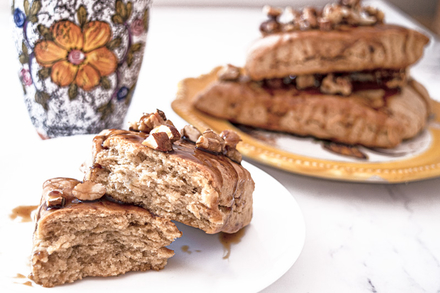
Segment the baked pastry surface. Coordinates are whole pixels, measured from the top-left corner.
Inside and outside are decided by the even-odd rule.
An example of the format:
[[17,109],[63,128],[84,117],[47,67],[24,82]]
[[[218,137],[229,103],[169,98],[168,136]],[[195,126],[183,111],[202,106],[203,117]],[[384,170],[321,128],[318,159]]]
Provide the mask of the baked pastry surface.
[[[31,279],[45,287],[51,287],[81,279],[88,276],[114,276],[131,271],[161,270],[167,263],[168,258],[174,255],[173,251],[166,247],[182,234],[172,222],[153,215],[143,208],[114,202],[105,197],[92,201],[82,201],[74,197],[72,190],[81,182],[74,179],[64,178],[55,178],[45,182],[43,186],[43,194],[38,212],[36,216],[36,227],[33,238],[33,250],[31,258]],[[59,200],[60,205],[52,207],[49,203],[52,199]]]
[[405,68],[414,63],[423,55],[424,46],[429,42],[429,38],[419,32],[409,29],[394,25],[383,24],[371,26],[347,27],[343,29],[327,31],[314,30],[277,33],[260,38],[251,45],[247,56],[245,68],[247,74],[254,80],[273,78],[280,78],[291,75],[298,75],[322,73],[357,71],[379,69],[396,69]]
[[146,208],[156,215],[177,221],[203,230],[208,233],[226,232],[232,234],[250,223],[252,216],[252,195],[254,188],[254,183],[248,171],[239,164],[220,154],[215,154],[197,149],[193,143],[181,139],[173,143],[173,152],[163,152],[152,149],[142,144],[149,134],[140,132],[117,130],[111,130],[94,138],[95,148],[93,154],[93,164],[86,176],[87,180],[104,184],[112,197],[123,202],[132,203]]
[[315,91],[308,90],[299,91],[295,88],[267,89],[254,82],[241,82],[216,80],[197,96],[193,103],[194,107],[203,112],[216,117],[225,119],[238,123],[271,130],[287,132],[305,136],[309,135],[348,144],[360,144],[370,147],[392,148],[405,139],[411,138],[417,134],[425,127],[427,119],[430,113],[430,99],[428,93],[421,84],[412,80],[400,90],[391,90],[383,96],[377,97],[374,91],[354,91],[351,95],[347,96],[325,94]]

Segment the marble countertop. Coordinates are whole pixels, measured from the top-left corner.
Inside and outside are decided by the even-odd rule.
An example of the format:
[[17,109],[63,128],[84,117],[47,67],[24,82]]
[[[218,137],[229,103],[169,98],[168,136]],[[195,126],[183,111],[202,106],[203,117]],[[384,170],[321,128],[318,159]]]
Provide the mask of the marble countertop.
[[[306,225],[306,240],[300,257],[288,272],[262,292],[440,292],[440,178],[401,184],[362,184],[323,180],[288,173],[250,161],[278,180],[292,193],[302,210]],[[170,103],[174,98],[178,81],[184,78],[209,72],[215,66],[227,63],[243,65],[247,48],[259,35],[257,27],[263,18],[260,8],[209,8],[153,7],[150,28],[143,67],[132,105],[127,116],[127,121],[136,119],[141,114],[158,108],[165,111],[170,120],[180,125],[185,122],[171,110]],[[30,144],[39,140],[30,123],[21,95],[22,91],[15,70],[17,64],[16,55],[10,36],[10,20],[7,11],[0,11],[0,36],[3,41],[0,50],[3,65],[0,71],[0,87],[2,91],[2,106],[0,110],[0,124],[3,135],[1,151],[6,153],[16,142]],[[434,99],[440,100],[440,42],[433,37],[424,57],[412,70],[412,74],[427,87]],[[409,27],[421,29],[417,24],[394,8],[383,2],[373,2],[386,12],[388,22],[398,23]],[[6,184],[8,170],[0,169],[2,184]]]

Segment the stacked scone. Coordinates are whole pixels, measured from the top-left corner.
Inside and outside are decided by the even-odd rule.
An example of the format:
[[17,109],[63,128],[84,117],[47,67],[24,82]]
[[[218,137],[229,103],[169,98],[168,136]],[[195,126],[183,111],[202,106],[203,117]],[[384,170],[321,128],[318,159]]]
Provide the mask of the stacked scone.
[[311,136],[348,144],[388,148],[394,147],[404,140],[416,136],[425,126],[430,113],[430,98],[425,88],[409,76],[408,67],[420,59],[429,40],[425,35],[410,29],[384,23],[384,14],[375,8],[362,6],[359,1],[343,0],[338,3],[329,4],[320,10],[309,7],[299,11],[288,8],[283,10],[270,7],[265,8],[269,19],[261,24],[262,37],[250,47],[244,69],[229,65],[218,71],[218,80],[209,85],[194,101],[194,106],[199,110],[214,116],[242,124],[265,129],[287,132],[304,136]]
[[255,186],[249,172],[241,165],[241,154],[235,149],[241,138],[233,131],[224,131],[219,135],[209,129],[202,133],[189,124],[179,132],[161,110],[150,114],[145,114],[139,121],[132,124],[129,131],[119,130],[106,130],[94,138],[93,151],[93,162],[83,182],[68,178],[56,178],[46,181],[43,186],[43,194],[36,218],[36,228],[34,234],[31,277],[36,283],[49,287],[75,281],[87,276],[114,276],[130,271],[161,270],[174,252],[165,247],[182,235],[171,219],[201,229],[207,233],[227,232],[234,233],[250,223],[252,216],[252,194]]

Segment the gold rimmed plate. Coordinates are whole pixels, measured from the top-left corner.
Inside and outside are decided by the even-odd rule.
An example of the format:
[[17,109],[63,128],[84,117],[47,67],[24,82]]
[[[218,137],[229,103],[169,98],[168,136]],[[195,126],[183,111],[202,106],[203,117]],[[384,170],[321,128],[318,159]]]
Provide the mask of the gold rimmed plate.
[[405,141],[394,149],[371,149],[360,147],[356,148],[367,158],[358,158],[339,155],[327,150],[328,142],[323,141],[308,137],[300,137],[289,134],[274,132],[233,124],[226,120],[212,117],[197,110],[192,106],[192,102],[198,94],[217,78],[219,66],[209,73],[196,78],[189,78],[182,80],[179,84],[176,98],[172,104],[173,110],[181,117],[201,130],[209,128],[219,132],[225,129],[232,129],[241,135],[243,141],[238,145],[238,149],[244,156],[254,160],[286,171],[309,176],[336,180],[379,183],[395,183],[421,180],[440,176],[440,103],[433,101],[433,110],[435,118],[430,121],[427,128],[416,137],[410,140]]

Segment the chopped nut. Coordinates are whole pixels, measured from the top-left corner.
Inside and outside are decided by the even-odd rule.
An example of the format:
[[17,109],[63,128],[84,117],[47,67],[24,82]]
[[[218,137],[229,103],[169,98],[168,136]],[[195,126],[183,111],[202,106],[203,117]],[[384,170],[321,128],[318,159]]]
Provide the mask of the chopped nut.
[[374,7],[368,6],[364,7],[363,6],[363,11],[370,16],[375,17],[378,24],[379,23],[383,23],[384,19],[384,13],[380,10]]
[[158,109],[156,109],[156,113],[165,121],[167,121],[167,120],[166,116],[164,112]]
[[159,132],[155,133],[150,133],[150,134],[141,144],[145,145],[150,148],[160,151],[164,152],[168,152],[173,150],[172,143],[170,139],[167,134],[168,133],[162,132]]
[[161,115],[156,111],[155,113],[147,114],[146,114],[140,118],[139,123],[139,131],[146,132],[144,133],[149,133],[153,128],[160,125],[165,124],[165,121]]
[[95,183],[91,181],[86,181],[83,183],[79,183],[81,184],[76,185],[72,191],[73,195],[80,200],[87,201],[97,200],[98,199],[102,197],[106,193],[106,189],[105,186],[99,183]]
[[181,131],[181,135],[183,139],[190,141],[195,143],[202,134],[198,129],[191,125],[186,125]]
[[228,146],[226,146],[225,149],[224,154],[233,161],[240,164],[242,160],[242,156],[240,152],[235,148],[232,148]]
[[360,0],[340,0],[340,4],[344,6],[350,7],[351,8],[358,8],[360,5]]
[[269,5],[265,5],[263,8],[263,13],[267,15],[270,18],[275,19],[279,17],[282,13],[284,11],[280,8],[276,8]]
[[163,132],[167,134],[169,138],[172,143],[180,139],[181,136],[180,135],[179,131],[172,125],[168,125],[164,124],[156,127],[152,130],[151,129],[150,134],[155,133]]
[[289,23],[297,22],[300,18],[301,17],[301,13],[297,10],[292,8],[293,7],[286,7],[285,12],[286,22]]
[[300,75],[296,77],[296,85],[297,89],[304,89],[309,88],[315,86],[315,82],[316,82],[314,75]]
[[129,122],[129,130],[132,131],[139,131],[139,123],[137,122]]
[[302,12],[300,23],[300,28],[303,30],[311,29],[313,28],[317,28],[318,26],[317,18],[317,14],[316,10],[312,7],[305,7]]
[[322,13],[322,17],[328,20],[333,24],[335,25],[340,24],[343,20],[349,13],[349,12],[348,8],[335,3],[331,4],[327,4],[323,9]]
[[65,203],[65,198],[63,197],[61,192],[55,190],[50,192],[49,193],[47,196],[46,204],[48,208],[56,209],[64,207]]
[[385,82],[386,87],[391,88],[389,89],[396,88],[397,88],[405,86],[407,82],[406,78],[395,77]]
[[321,86],[320,88],[323,93],[332,94],[341,94],[347,96],[351,94],[352,90],[352,85],[349,77],[347,76],[342,77],[337,77],[335,78],[333,74],[328,74],[322,81]]
[[225,144],[224,140],[220,136],[210,129],[207,129],[198,139],[196,142],[196,148],[203,150],[209,151],[215,153],[222,153],[224,149]]
[[218,77],[220,80],[227,81],[236,81],[239,79],[240,75],[240,69],[237,67],[230,64],[228,64],[222,68],[218,73]]
[[290,7],[286,7],[284,15],[287,21],[282,25],[282,31],[287,32],[295,31],[300,29],[299,21],[301,16],[300,12]]
[[232,148],[236,148],[237,144],[241,141],[241,137],[234,131],[230,130],[225,130],[220,133],[220,137],[225,141],[225,146]]
[[262,23],[261,24],[259,29],[262,34],[265,35],[276,33],[281,31],[281,25],[278,21],[273,19],[270,19]]

